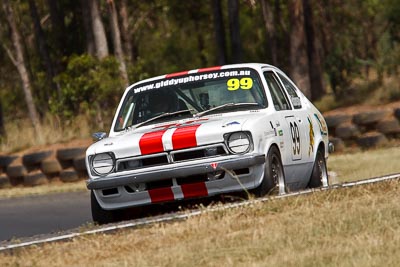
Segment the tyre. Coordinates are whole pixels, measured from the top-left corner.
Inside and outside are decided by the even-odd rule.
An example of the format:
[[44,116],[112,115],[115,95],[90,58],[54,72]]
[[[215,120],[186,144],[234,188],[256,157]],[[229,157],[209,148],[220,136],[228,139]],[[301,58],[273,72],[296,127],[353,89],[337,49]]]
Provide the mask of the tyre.
[[69,182],[74,182],[79,180],[79,177],[76,171],[72,169],[67,169],[69,170],[65,170],[61,171],[60,176],[61,181],[68,183]]
[[87,148],[68,148],[64,149],[59,149],[57,152],[57,158],[62,161],[68,161],[81,156],[84,156],[86,149]]
[[44,174],[50,174],[48,175],[56,174],[60,173],[62,169],[60,163],[55,159],[47,159],[41,162],[41,169]]
[[375,123],[383,119],[391,113],[390,111],[386,110],[370,110],[368,111],[361,112],[353,116],[353,122],[358,125],[366,125]]
[[366,148],[378,146],[382,145],[386,143],[387,143],[387,138],[383,134],[376,132],[369,132],[360,137],[357,141],[358,145],[362,147],[362,148]]
[[388,118],[383,120],[379,122],[376,126],[377,131],[382,133],[385,134],[393,134],[400,133],[400,124],[398,120],[394,117],[390,117]]
[[317,188],[323,186],[325,186],[324,187],[329,185],[329,180],[328,176],[326,160],[324,156],[323,150],[319,149],[317,152],[312,172],[308,186],[310,188]]
[[121,216],[121,212],[117,210],[104,210],[99,204],[94,194],[93,189],[91,192],[91,206],[92,218],[95,223],[102,224],[106,224],[116,222],[120,220]]
[[27,186],[36,186],[46,184],[48,183],[48,181],[46,177],[43,173],[39,172],[35,173],[31,173],[25,176],[24,177],[24,185]]
[[0,157],[0,169],[5,170],[6,170],[6,169],[10,163],[11,163],[18,157],[16,156],[11,156],[3,155],[1,156]]
[[348,114],[343,113],[339,113],[337,114],[328,114],[324,115],[325,120],[328,126],[328,128],[332,129],[337,127],[339,125],[344,123],[349,122],[352,120],[352,116]]
[[272,146],[268,152],[265,164],[264,176],[262,181],[260,185],[254,190],[254,194],[258,197],[264,196],[268,194],[278,194],[280,195],[285,193],[286,189],[285,185],[285,181],[283,167],[280,153],[277,147]]
[[26,154],[22,157],[22,161],[24,166],[29,170],[35,169],[40,167],[40,163],[51,155],[52,152],[50,151],[45,151],[43,152],[38,152]]
[[81,157],[79,157],[74,159],[73,162],[74,169],[78,172],[82,172],[87,173],[85,158],[85,156]]
[[4,188],[8,188],[12,186],[11,185],[9,178],[6,176],[2,176],[4,175],[0,176],[0,189]]
[[9,178],[10,177],[22,177],[26,175],[27,175],[27,171],[25,167],[22,165],[15,165],[11,166],[12,165],[8,166],[6,172]]
[[349,123],[345,123],[338,126],[335,130],[335,135],[340,138],[343,139],[350,139],[356,137],[360,134],[360,132],[357,126],[353,124]]

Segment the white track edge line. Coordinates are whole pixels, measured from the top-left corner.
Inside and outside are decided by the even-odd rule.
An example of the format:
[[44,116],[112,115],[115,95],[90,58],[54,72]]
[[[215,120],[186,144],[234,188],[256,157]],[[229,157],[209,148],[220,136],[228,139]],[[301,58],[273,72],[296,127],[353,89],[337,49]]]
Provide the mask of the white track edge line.
[[16,244],[8,245],[0,247],[0,252],[2,251],[34,245],[66,240],[81,236],[99,233],[103,233],[122,229],[135,227],[176,220],[183,220],[195,216],[209,212],[213,212],[245,206],[249,206],[274,199],[278,199],[309,194],[315,192],[351,187],[359,185],[371,184],[384,181],[400,178],[400,173],[389,175],[351,182],[348,182],[340,184],[335,184],[328,187],[313,189],[309,189],[291,193],[270,197],[266,197],[235,203],[222,205],[217,207],[195,210],[188,213],[178,214],[174,214],[164,217],[145,220],[141,219],[140,220],[124,224],[102,227],[95,229],[82,232],[72,233],[59,236]]

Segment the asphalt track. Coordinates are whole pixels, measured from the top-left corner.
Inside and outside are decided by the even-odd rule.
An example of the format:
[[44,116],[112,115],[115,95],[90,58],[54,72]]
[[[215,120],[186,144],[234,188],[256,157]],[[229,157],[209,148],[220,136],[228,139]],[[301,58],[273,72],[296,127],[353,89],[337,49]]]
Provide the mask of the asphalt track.
[[0,242],[7,240],[30,236],[57,232],[75,228],[83,225],[88,222],[92,222],[90,207],[90,195],[88,191],[86,192],[81,192],[52,194],[48,195],[6,199],[0,199]]

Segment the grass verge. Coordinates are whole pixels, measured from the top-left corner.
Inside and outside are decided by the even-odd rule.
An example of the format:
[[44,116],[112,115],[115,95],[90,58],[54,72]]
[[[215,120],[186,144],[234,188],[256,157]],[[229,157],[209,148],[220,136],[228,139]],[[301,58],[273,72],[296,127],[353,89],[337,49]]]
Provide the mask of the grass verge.
[[259,203],[252,207],[245,207],[205,214],[191,218],[184,222],[176,222],[138,229],[119,231],[111,235],[100,234],[77,238],[69,242],[48,244],[42,246],[20,249],[10,254],[3,254],[0,258],[0,266],[46,266],[50,263],[54,266],[187,266],[193,265],[200,266],[396,266],[400,260],[398,249],[400,245],[400,212],[398,204],[400,199],[400,182],[396,180],[378,184],[316,193],[308,195]]

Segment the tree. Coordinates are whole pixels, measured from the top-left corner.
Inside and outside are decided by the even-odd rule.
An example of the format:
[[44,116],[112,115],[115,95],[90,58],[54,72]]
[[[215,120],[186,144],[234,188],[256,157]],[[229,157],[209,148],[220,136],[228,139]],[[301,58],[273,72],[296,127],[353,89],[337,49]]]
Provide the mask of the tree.
[[122,80],[124,81],[124,85],[127,87],[129,84],[128,76],[125,62],[124,55],[121,42],[121,36],[119,28],[118,19],[118,15],[116,10],[115,5],[113,0],[108,0],[107,3],[108,3],[108,7],[110,18],[110,24],[114,48],[114,52],[116,57],[119,62],[119,68],[121,75]]
[[4,123],[3,114],[3,110],[1,100],[0,102],[0,139],[1,141],[2,137],[4,137],[6,133]]
[[311,97],[310,85],[309,72],[309,67],[307,51],[307,47],[305,31],[304,26],[304,16],[302,2],[301,0],[290,0],[289,3],[290,25],[291,25],[290,38],[290,71],[291,77],[304,94],[309,98]]
[[124,52],[125,57],[131,62],[133,63],[133,62],[135,58],[133,47],[133,42],[129,28],[129,24],[128,7],[127,2],[126,0],[122,0],[119,4],[119,16],[121,19],[121,35],[122,45]]
[[232,63],[238,63],[242,61],[242,46],[240,36],[239,10],[239,0],[228,0],[228,14],[229,22],[230,36],[231,44],[232,52],[231,50],[232,56],[232,60],[231,58]]
[[[45,37],[42,27],[41,27],[39,15],[34,0],[29,0],[29,5],[31,16],[33,21],[35,38],[40,57],[46,71],[46,75],[47,77],[48,83],[53,91],[57,91],[58,96],[60,99],[61,95],[60,89],[53,80],[55,76],[55,71],[51,60],[48,46]],[[44,88],[45,94],[47,101],[50,97],[50,94],[46,88]]]
[[275,27],[274,25],[275,21],[274,17],[274,13],[271,6],[269,2],[269,0],[261,0],[262,12],[266,31],[267,43],[268,48],[271,58],[273,66],[278,64],[277,53],[277,41]]
[[306,34],[307,50],[309,66],[310,89],[311,91],[311,99],[314,100],[320,99],[325,93],[325,89],[323,83],[323,75],[322,60],[320,54],[319,43],[316,36],[315,32],[315,28],[314,17],[312,6],[312,0],[303,0],[304,16]]
[[8,23],[11,31],[11,38],[13,47],[15,51],[15,56],[12,52],[7,46],[3,44],[4,47],[10,59],[14,65],[17,69],[21,80],[26,102],[28,109],[30,119],[38,137],[41,138],[41,132],[39,118],[37,114],[36,108],[33,101],[30,77],[29,77],[24,56],[24,52],[22,46],[21,37],[16,24],[14,12],[8,0],[3,0],[2,6]]
[[92,27],[92,22],[91,20],[89,2],[86,0],[81,0],[82,19],[85,36],[86,46],[86,51],[89,55],[94,56],[96,55],[96,51],[93,32]]
[[90,16],[94,40],[95,50],[96,55],[99,59],[103,59],[109,55],[108,45],[107,41],[104,27],[103,23],[101,19],[100,12],[97,0],[88,0],[89,6]]
[[213,11],[214,29],[216,45],[217,51],[216,50],[217,56],[217,60],[216,60],[218,65],[225,65],[226,63],[226,48],[225,33],[223,17],[221,5],[221,0],[211,0],[211,3]]

